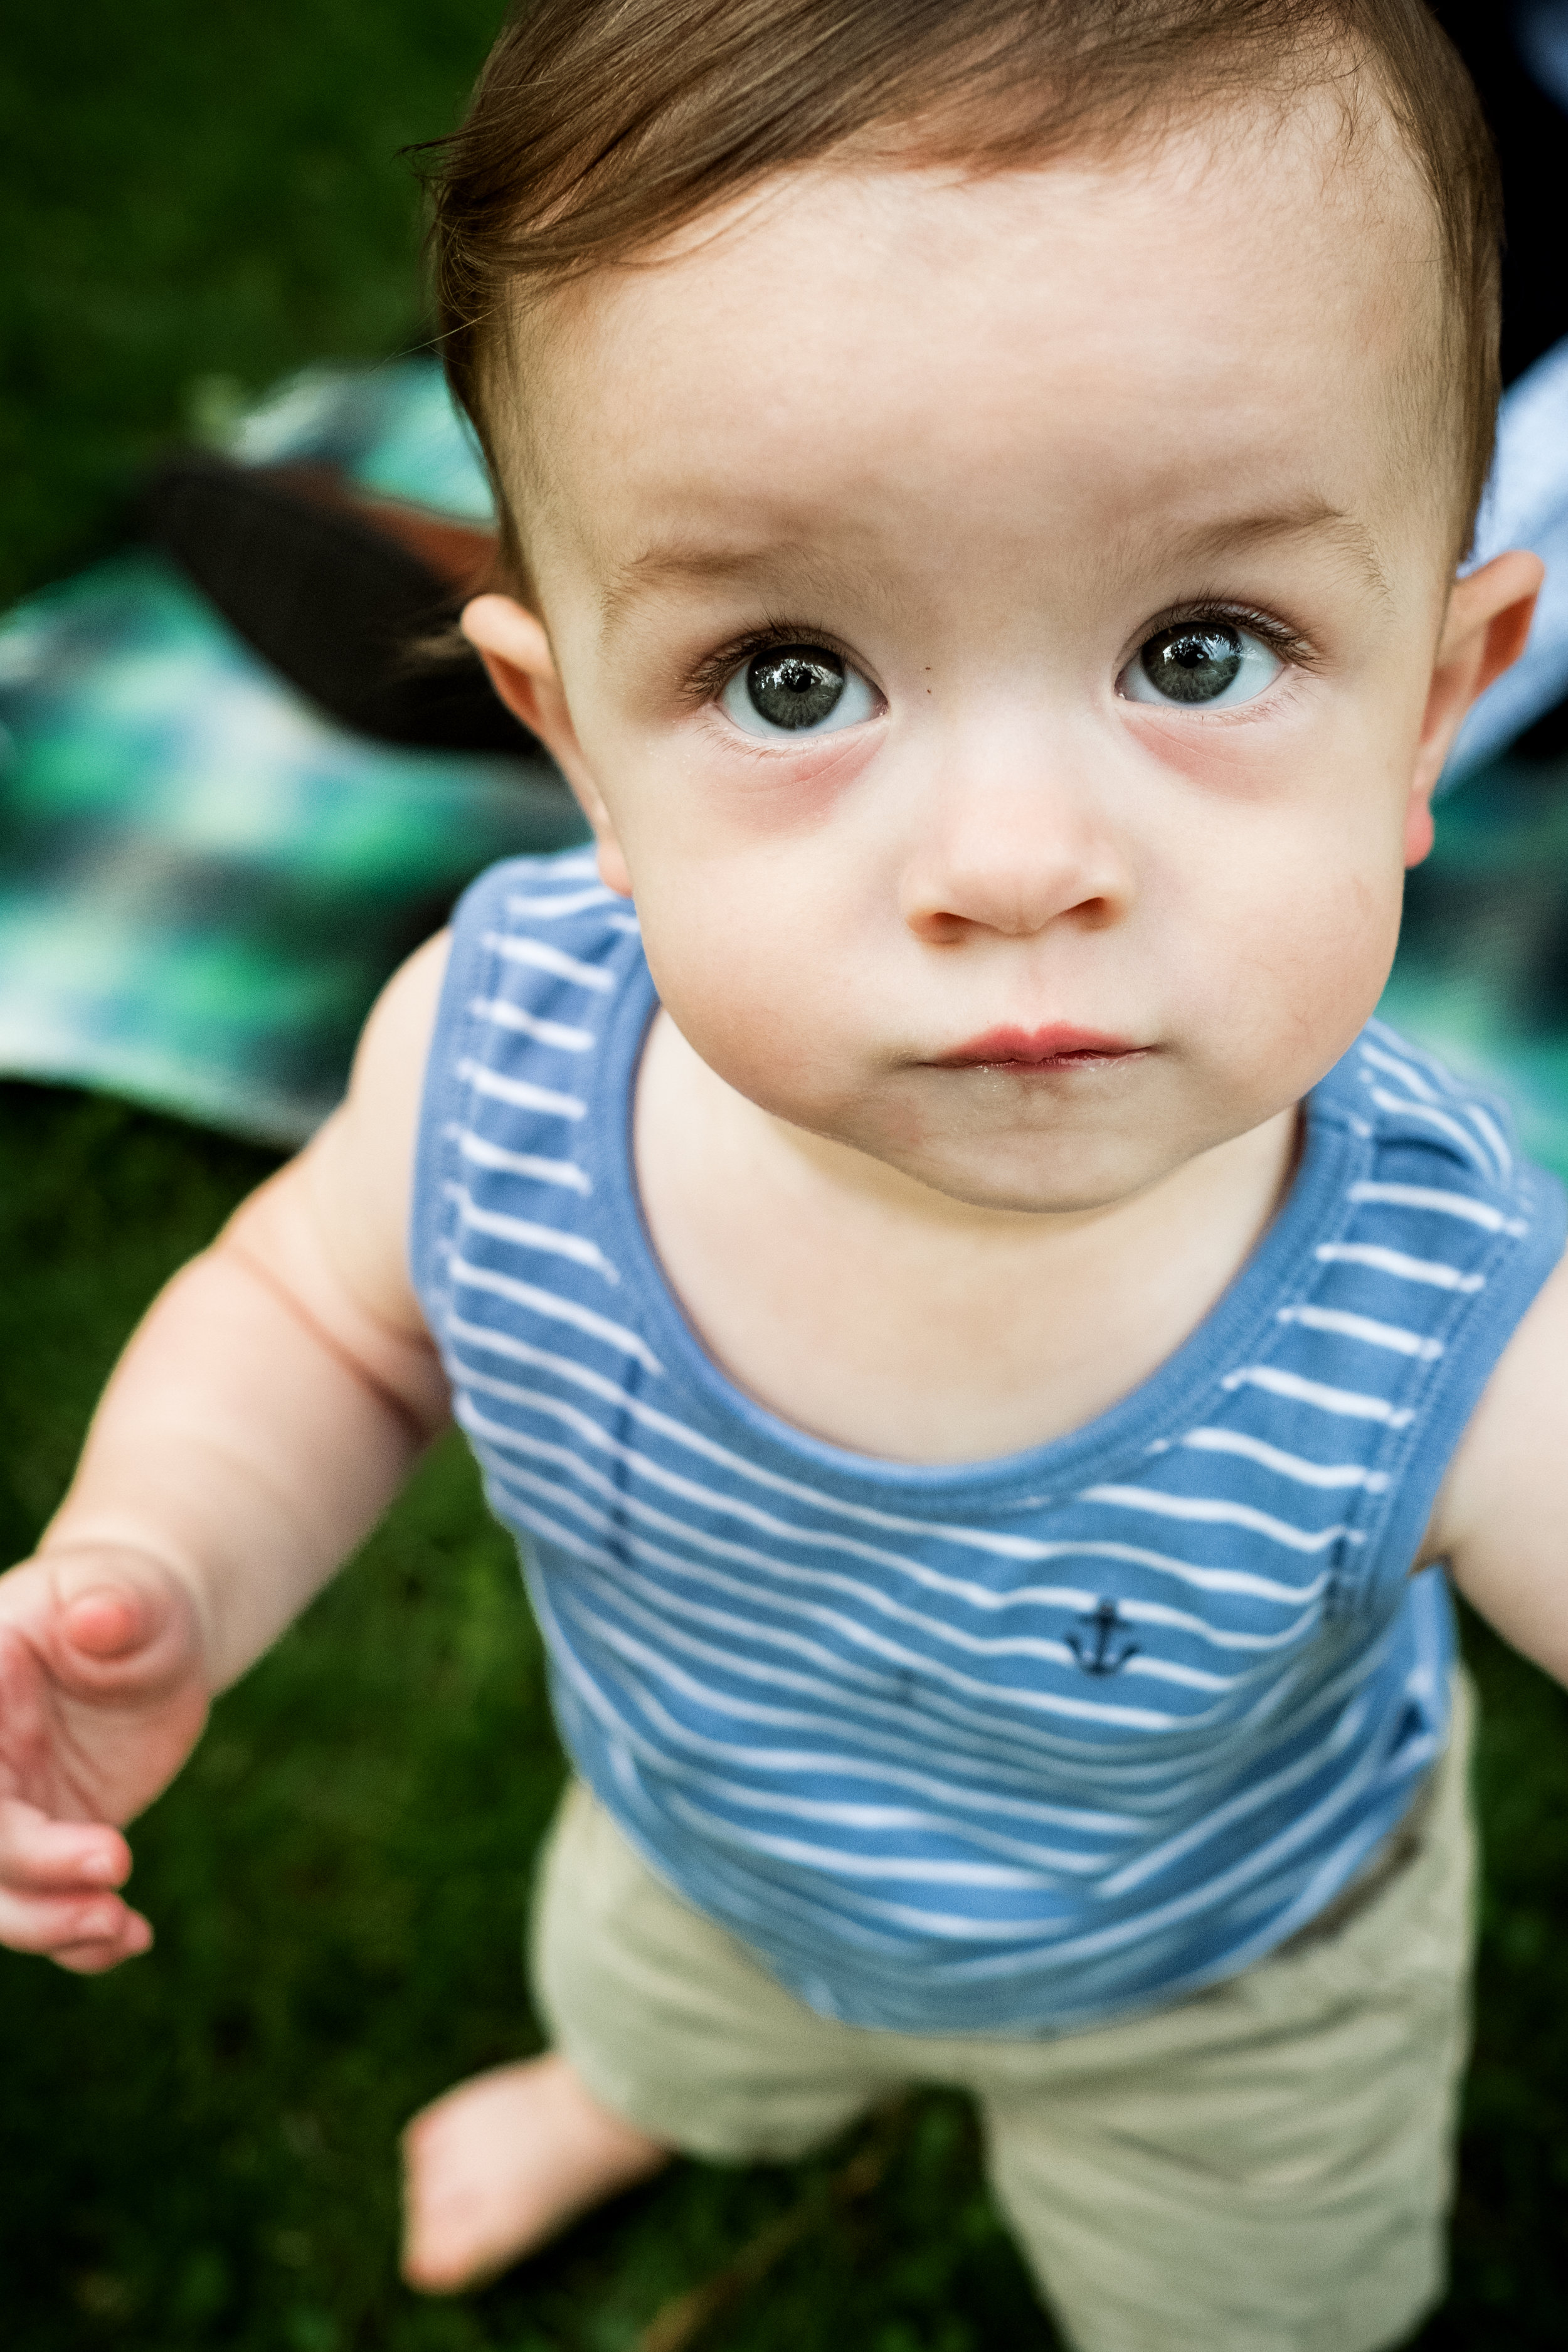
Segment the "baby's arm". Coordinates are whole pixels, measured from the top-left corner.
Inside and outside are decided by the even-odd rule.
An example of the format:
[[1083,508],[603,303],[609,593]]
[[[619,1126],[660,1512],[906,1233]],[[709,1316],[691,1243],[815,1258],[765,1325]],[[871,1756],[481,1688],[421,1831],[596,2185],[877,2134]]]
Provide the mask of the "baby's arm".
[[1497,1365],[1458,1450],[1439,1499],[1423,1559],[1447,1560],[1457,1587],[1511,1644],[1564,1684],[1568,1684],[1568,1261],[1565,1257],[1546,1282]]
[[145,1948],[151,1932],[114,1891],[130,1871],[129,1851],[117,1831],[172,1779],[200,1733],[208,1700],[268,1645],[366,1533],[447,1413],[446,1385],[410,1286],[405,1238],[425,1057],[446,960],[445,938],[424,948],[388,985],[362,1041],[347,1100],[304,1152],[243,1205],[210,1248],[172,1280],[132,1338],[99,1408],[77,1475],[35,1559],[0,1578],[0,1942],[95,1971]]

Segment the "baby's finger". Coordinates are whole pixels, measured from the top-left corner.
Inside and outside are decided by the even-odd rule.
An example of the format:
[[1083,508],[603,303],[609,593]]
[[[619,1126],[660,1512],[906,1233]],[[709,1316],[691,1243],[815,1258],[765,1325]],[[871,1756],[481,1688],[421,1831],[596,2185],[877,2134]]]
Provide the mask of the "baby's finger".
[[131,1853],[121,1833],[104,1824],[59,1822],[16,1799],[0,1801],[0,1883],[20,1891],[63,1894],[121,1886],[131,1874]]
[[[137,1916],[116,1895],[26,1895],[0,1885],[0,1944],[19,1952],[47,1956],[89,1947],[105,1955],[97,1965],[108,1966],[146,1946],[132,1931]],[[145,1937],[145,1922],[138,1922],[138,1932]]]
[[67,1946],[49,1954],[56,1964],[71,1972],[87,1975],[101,1973],[129,1958],[140,1956],[151,1948],[154,1937],[150,1924],[141,1915],[127,1911],[124,1932],[110,1944],[89,1943]]

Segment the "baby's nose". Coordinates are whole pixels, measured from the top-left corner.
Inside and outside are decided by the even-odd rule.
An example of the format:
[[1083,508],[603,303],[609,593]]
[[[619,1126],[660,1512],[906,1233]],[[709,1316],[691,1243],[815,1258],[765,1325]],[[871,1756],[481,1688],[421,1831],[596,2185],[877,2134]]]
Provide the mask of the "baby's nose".
[[976,929],[1010,937],[1030,937],[1062,920],[1099,929],[1119,920],[1131,900],[1132,870],[1124,848],[1093,800],[1037,775],[947,790],[938,796],[904,868],[900,908],[907,925],[922,940],[943,944]]

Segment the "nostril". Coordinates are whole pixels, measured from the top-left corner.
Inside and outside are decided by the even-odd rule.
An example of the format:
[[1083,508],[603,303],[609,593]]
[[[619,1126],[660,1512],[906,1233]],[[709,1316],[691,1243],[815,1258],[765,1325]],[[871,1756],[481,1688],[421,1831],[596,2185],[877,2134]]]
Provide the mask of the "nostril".
[[973,922],[963,917],[940,909],[926,910],[917,909],[907,916],[908,927],[925,943],[939,945],[955,944],[976,928]]

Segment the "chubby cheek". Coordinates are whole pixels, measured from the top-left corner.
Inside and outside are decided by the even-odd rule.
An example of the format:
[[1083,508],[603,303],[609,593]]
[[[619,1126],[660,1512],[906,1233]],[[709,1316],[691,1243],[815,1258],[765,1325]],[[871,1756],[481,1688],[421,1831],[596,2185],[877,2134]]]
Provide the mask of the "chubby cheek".
[[842,1089],[841,1069],[852,1056],[853,1008],[860,992],[815,934],[805,908],[794,909],[791,894],[760,901],[728,886],[638,903],[648,964],[661,1002],[689,1045],[725,1082],[764,1108],[796,1123],[812,1124]]
[[1321,842],[1283,845],[1266,871],[1245,877],[1215,911],[1208,938],[1226,940],[1225,957],[1199,956],[1192,980],[1202,1026],[1228,1066],[1228,1077],[1260,1119],[1301,1097],[1348,1049],[1380,998],[1396,947],[1402,902],[1403,866],[1394,845],[1379,840],[1358,846],[1361,854],[1331,854]]
[[896,894],[888,845],[869,823],[847,819],[842,799],[847,765],[826,760],[814,777],[768,775],[768,789],[734,796],[739,806],[668,796],[662,823],[639,825],[629,858],[646,953],[661,1002],[689,1043],[722,1078],[752,1100],[787,1118],[808,1124],[863,1071],[868,1009],[885,992],[889,926],[896,930]]

